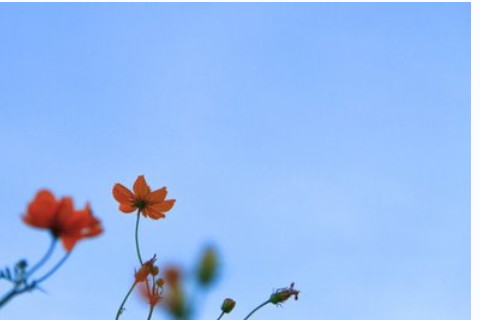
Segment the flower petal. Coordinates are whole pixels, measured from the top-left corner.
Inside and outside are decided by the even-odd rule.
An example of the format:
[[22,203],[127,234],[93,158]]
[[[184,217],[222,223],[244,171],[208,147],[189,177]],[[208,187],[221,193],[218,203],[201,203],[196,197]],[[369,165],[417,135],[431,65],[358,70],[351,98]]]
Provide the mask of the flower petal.
[[81,237],[75,236],[62,236],[61,239],[62,244],[67,252],[71,251],[75,245],[77,241],[81,240]]
[[167,191],[166,187],[163,187],[159,189],[152,192],[147,195],[146,200],[148,203],[149,204],[154,204],[159,203],[165,200],[166,194],[167,196]]
[[147,184],[143,175],[140,175],[136,180],[133,187],[134,192],[136,197],[139,198],[144,199],[150,192],[150,188]]
[[124,213],[131,213],[137,209],[137,207],[132,203],[121,203],[119,206],[119,210],[123,212]]
[[118,183],[116,184],[115,184],[112,190],[112,193],[114,197],[118,202],[123,203],[133,202],[135,198],[135,195],[129,189],[122,185]]
[[55,232],[55,233],[60,233],[71,217],[74,211],[73,200],[71,197],[64,197],[59,200],[60,201],[57,213],[56,213],[54,230],[51,230]]
[[55,216],[58,206],[58,202],[50,191],[46,190],[40,190],[37,194],[34,199],[29,205],[27,209],[27,212],[22,218],[25,223],[33,227],[49,229],[54,226],[55,220]]
[[174,199],[169,199],[157,204],[152,205],[153,208],[158,211],[165,212],[169,211],[174,205],[176,200]]
[[161,218],[165,218],[165,214],[163,212],[155,210],[152,205],[142,210],[142,214],[143,212],[144,216],[147,216],[155,220],[157,220]]

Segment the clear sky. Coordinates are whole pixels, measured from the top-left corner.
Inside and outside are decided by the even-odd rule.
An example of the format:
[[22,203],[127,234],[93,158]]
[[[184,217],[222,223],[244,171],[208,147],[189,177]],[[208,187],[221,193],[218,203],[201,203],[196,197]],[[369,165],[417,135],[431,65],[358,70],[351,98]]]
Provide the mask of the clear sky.
[[[3,186],[0,196],[0,266],[11,265],[23,257],[33,262],[43,254],[49,242],[48,233],[25,227],[19,218],[39,188],[50,188],[57,196],[72,195],[79,207],[88,200],[106,228],[103,236],[79,243],[66,265],[43,286],[47,293],[36,292],[19,297],[0,311],[0,319],[98,320],[112,319],[131,281],[136,261],[133,235],[135,216],[119,213],[110,189],[117,181],[129,186],[142,173],[154,189],[166,185],[177,204],[164,221],[141,220],[141,241],[144,255],[158,254],[160,264],[174,262],[191,267],[204,244],[214,243],[222,254],[222,277],[208,296],[203,297],[198,319],[216,319],[222,299],[229,296],[237,300],[237,309],[225,319],[241,319],[254,307],[268,298],[274,288],[288,286],[293,280],[301,292],[299,301],[288,301],[282,309],[270,306],[260,311],[255,319],[394,320],[465,320],[470,318],[470,3],[252,3],[76,4],[0,3],[0,176]],[[124,319],[146,319],[146,310],[134,297],[128,304]],[[0,282],[2,293],[9,287]]]

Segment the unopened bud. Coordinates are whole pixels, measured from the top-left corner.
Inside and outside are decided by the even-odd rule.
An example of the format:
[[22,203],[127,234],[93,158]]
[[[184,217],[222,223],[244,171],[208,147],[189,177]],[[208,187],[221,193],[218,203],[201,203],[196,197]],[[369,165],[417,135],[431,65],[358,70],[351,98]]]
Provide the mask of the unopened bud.
[[161,288],[162,288],[165,282],[163,278],[161,278],[156,281],[156,285]]
[[295,300],[298,300],[298,295],[300,291],[294,289],[294,283],[292,283],[289,287],[276,290],[271,296],[269,301],[273,304],[280,304],[285,301],[289,299],[292,295],[295,296]]
[[236,304],[236,303],[233,299],[227,298],[223,301],[222,307],[221,305],[221,310],[225,313],[230,313],[234,308]]
[[207,248],[204,252],[197,270],[197,278],[200,284],[204,285],[208,285],[213,281],[217,274],[218,268],[217,254],[213,248]]
[[156,266],[152,266],[150,272],[153,276],[154,276],[158,275],[159,271],[159,268]]
[[154,257],[143,264],[140,268],[138,272],[136,272],[135,276],[135,280],[136,282],[140,282],[145,281],[148,275],[151,274],[155,276],[155,275],[159,273],[158,267],[154,266],[154,263],[156,259],[155,255]]

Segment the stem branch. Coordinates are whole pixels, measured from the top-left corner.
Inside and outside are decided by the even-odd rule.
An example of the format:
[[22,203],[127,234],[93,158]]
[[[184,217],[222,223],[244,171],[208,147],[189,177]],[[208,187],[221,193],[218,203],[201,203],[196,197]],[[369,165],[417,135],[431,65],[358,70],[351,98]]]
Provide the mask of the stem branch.
[[246,320],[258,310],[269,303],[270,303],[270,299],[266,301],[258,306],[249,313],[244,319],[245,320]]
[[116,319],[117,320],[118,320],[120,316],[124,309],[124,306],[128,298],[132,292],[135,287],[137,283],[138,282],[134,282],[132,286],[130,288],[123,300],[117,312]]
[[27,278],[30,276],[37,270],[46,262],[53,252],[56,244],[57,242],[57,238],[54,236],[52,236],[52,240],[50,245],[47,251],[40,261],[35,265],[27,272],[26,277]]

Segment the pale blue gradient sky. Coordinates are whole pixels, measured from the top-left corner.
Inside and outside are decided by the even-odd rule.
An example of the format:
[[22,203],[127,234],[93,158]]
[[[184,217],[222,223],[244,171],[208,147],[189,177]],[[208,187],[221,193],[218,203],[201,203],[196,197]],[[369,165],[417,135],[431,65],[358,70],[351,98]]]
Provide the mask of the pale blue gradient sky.
[[[299,302],[290,301],[282,308],[269,307],[259,312],[257,319],[394,320],[469,320],[470,307],[470,3],[439,3],[169,4],[14,4],[0,3],[0,149],[1,182],[0,266],[11,265],[19,258],[38,259],[49,242],[46,233],[26,228],[18,218],[39,187],[48,187],[58,195],[73,195],[79,206],[89,200],[107,230],[101,238],[80,243],[68,263],[44,287],[48,295],[39,292],[20,297],[0,312],[0,319],[112,319],[130,282],[135,260],[133,236],[134,216],[119,214],[110,189],[116,181],[130,186],[138,174],[145,174],[152,188],[167,185],[177,204],[164,221],[142,221],[141,241],[145,256],[157,253],[160,260],[192,265],[203,244],[215,242],[223,255],[222,279],[205,299],[200,319],[214,319],[224,297],[237,299],[237,309],[227,319],[241,319],[250,309],[267,298],[273,289],[294,282],[301,291]],[[123,319],[146,319],[146,309],[133,298]]]

